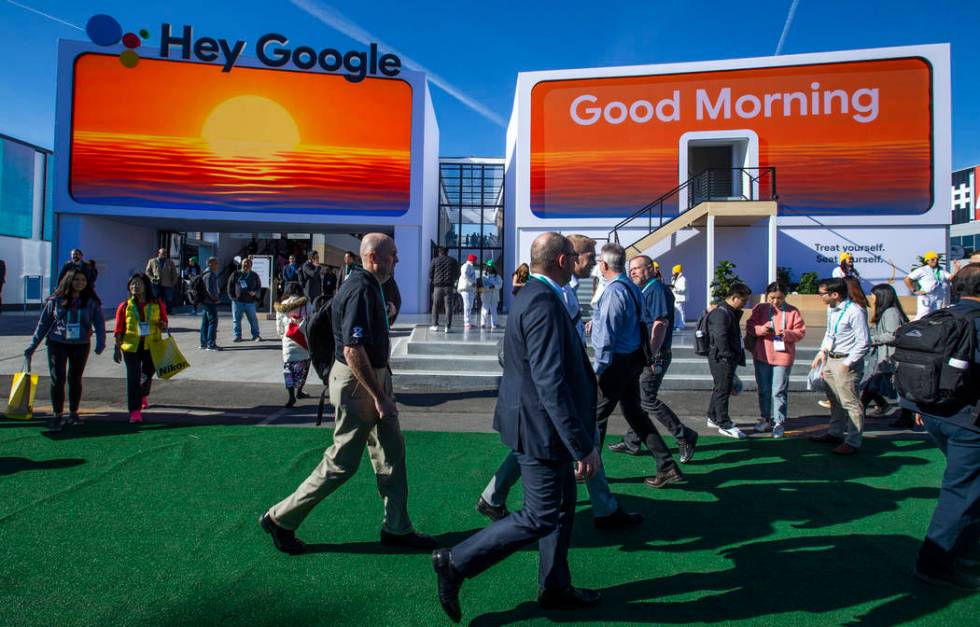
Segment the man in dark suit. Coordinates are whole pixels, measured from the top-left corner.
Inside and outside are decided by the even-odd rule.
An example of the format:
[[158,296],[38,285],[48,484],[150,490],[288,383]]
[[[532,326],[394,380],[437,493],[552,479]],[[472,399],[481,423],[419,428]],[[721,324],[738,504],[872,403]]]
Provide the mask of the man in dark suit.
[[538,541],[540,557],[538,602],[545,607],[588,607],[599,603],[599,592],[572,587],[567,558],[576,503],[575,475],[592,477],[600,463],[595,440],[596,379],[576,329],[566,311],[561,287],[571,278],[576,254],[570,241],[556,233],[544,233],[534,241],[531,251],[532,278],[512,302],[505,335],[504,368],[494,419],[494,428],[501,433],[501,440],[517,454],[524,483],[524,508],[494,523],[455,546],[436,550],[433,554],[440,603],[450,618],[457,623],[461,617],[458,593],[464,579],[474,577],[531,542]]

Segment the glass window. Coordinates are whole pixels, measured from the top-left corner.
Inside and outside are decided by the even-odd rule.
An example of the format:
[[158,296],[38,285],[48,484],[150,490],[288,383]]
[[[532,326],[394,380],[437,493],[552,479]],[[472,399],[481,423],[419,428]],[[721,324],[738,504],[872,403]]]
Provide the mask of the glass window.
[[0,235],[5,235],[26,238],[32,238],[34,190],[35,149],[18,143],[0,139]]

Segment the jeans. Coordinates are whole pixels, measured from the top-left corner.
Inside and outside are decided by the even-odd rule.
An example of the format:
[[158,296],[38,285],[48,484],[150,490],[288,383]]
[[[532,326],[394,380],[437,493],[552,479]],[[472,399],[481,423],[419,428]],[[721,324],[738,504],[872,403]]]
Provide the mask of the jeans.
[[684,303],[675,301],[675,312],[674,329],[679,330],[684,330],[686,323],[684,307]]
[[82,377],[90,349],[90,343],[78,344],[51,341],[47,342],[50,379],[50,395],[53,413],[60,416],[63,412],[65,397],[65,389],[66,381],[68,386],[69,406],[70,413],[74,414],[78,411],[82,394]]
[[213,304],[201,303],[203,310],[200,331],[200,346],[205,347],[216,347],[216,337],[218,322],[217,304]]
[[947,569],[952,567],[954,559],[970,554],[977,555],[980,538],[980,432],[933,416],[923,415],[925,427],[947,459],[939,496],[923,545],[919,552],[918,560],[920,567]]
[[232,300],[233,332],[234,337],[240,339],[242,336],[242,327],[241,323],[243,314],[247,317],[253,339],[260,338],[259,325],[256,313],[256,302],[244,303]]
[[444,306],[446,315],[446,321],[445,328],[451,328],[453,317],[453,301],[454,291],[452,287],[444,286],[436,286],[433,288],[432,301],[432,326],[439,326],[439,311]]
[[780,366],[754,360],[755,377],[757,381],[760,412],[761,417],[777,424],[783,424],[787,417],[787,404],[790,372],[792,366]]
[[172,308],[173,295],[174,291],[174,287],[165,287],[159,284],[152,284],[152,290],[155,297],[163,301],[168,311]]
[[[663,401],[658,398],[659,390],[672,360],[672,355],[669,350],[659,354],[656,359],[655,368],[646,367],[640,377],[641,407],[667,429],[676,440],[691,442],[697,434],[694,430],[684,426],[674,412]],[[623,440],[631,451],[638,451],[643,443],[633,430],[629,429]]]
[[611,362],[598,377],[598,396],[596,421],[600,431],[599,450],[605,437],[608,417],[619,403],[629,426],[647,447],[655,459],[658,472],[665,472],[677,467],[668,448],[648,415],[641,405],[640,378],[643,369],[649,369],[644,365],[641,350],[630,354],[616,353]]
[[734,379],[737,366],[734,362],[716,360],[709,357],[708,362],[713,381],[713,388],[707,411],[707,417],[721,428],[729,428],[734,425],[729,414],[729,399],[734,386]]
[[[485,502],[496,507],[505,506],[510,489],[521,478],[521,470],[517,453],[511,452],[504,460],[487,485],[481,496]],[[585,482],[592,504],[594,517],[601,517],[610,515],[618,509],[618,502],[608,486],[604,471],[604,466],[600,465],[595,474]],[[595,441],[599,441],[598,428]]]

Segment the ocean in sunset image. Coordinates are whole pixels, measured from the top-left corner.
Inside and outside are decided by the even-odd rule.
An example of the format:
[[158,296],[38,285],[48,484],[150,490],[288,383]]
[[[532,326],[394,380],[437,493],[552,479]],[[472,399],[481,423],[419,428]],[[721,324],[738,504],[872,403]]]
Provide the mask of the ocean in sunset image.
[[408,211],[410,183],[411,86],[400,80],[369,79],[355,85],[335,75],[242,68],[223,74],[218,66],[143,59],[136,68],[126,69],[111,56],[86,54],[76,64],[69,186],[72,197],[80,203],[166,208],[253,211],[269,213],[307,213],[401,215]]

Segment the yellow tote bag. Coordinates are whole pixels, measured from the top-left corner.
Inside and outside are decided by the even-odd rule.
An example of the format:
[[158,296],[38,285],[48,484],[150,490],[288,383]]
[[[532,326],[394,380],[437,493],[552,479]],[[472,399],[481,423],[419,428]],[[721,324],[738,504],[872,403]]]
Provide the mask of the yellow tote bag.
[[24,371],[15,373],[13,377],[13,382],[8,402],[6,417],[13,419],[29,420],[33,419],[33,408],[39,375],[31,374],[29,362],[25,362]]
[[149,341],[149,348],[157,376],[161,379],[168,379],[185,370],[191,366],[180,350],[173,336],[169,335],[166,338],[159,341]]

